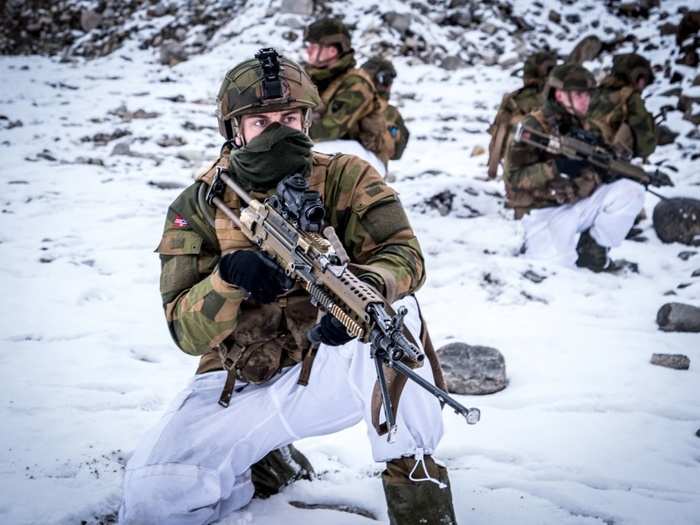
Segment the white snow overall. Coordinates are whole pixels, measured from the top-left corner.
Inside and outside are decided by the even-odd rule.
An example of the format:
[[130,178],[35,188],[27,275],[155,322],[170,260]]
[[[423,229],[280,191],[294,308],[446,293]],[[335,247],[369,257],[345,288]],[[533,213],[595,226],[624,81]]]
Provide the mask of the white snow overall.
[[540,261],[574,267],[577,259],[576,247],[581,233],[589,229],[592,237],[599,244],[606,247],[615,247],[620,245],[632,226],[644,203],[644,187],[626,178],[598,187],[592,195],[576,203],[546,208],[531,210],[522,220],[525,233],[526,256]]
[[[247,385],[241,391],[239,383],[228,407],[223,409],[217,402],[226,378],[225,372],[213,372],[196,376],[191,383],[173,402],[156,428],[152,429],[134,453],[126,468],[120,523],[129,524],[195,525],[211,523],[246,505],[251,500],[254,491],[250,478],[250,466],[271,451],[299,439],[332,433],[356,424],[365,418],[374,459],[379,462],[419,453],[432,454],[441,438],[443,430],[440,406],[435,398],[410,381],[405,385],[398,411],[396,441],[391,444],[376,434],[371,422],[371,397],[376,375],[368,345],[354,340],[340,347],[320,346],[314,362],[308,386],[297,385],[301,365],[293,366],[263,385]],[[415,298],[408,297],[394,304],[408,308],[405,323],[416,340],[420,340],[420,319]],[[433,383],[430,365],[426,363],[416,372]]]

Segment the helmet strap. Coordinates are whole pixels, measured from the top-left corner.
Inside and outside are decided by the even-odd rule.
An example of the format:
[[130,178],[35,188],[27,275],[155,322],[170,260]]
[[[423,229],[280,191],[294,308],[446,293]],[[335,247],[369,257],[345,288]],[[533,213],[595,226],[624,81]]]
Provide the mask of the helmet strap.
[[238,149],[245,146],[246,142],[241,129],[241,117],[240,116],[236,117],[233,117],[230,122],[232,126],[232,136],[231,141],[234,146]]
[[311,108],[307,108],[303,110],[303,131],[308,137],[309,135],[310,129],[312,122],[312,113]]

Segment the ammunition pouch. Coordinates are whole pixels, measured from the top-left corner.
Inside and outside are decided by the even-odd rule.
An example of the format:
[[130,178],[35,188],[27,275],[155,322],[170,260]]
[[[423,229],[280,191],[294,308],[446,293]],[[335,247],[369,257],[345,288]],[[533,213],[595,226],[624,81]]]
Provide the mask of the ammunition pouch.
[[283,368],[300,362],[310,346],[306,334],[316,321],[319,310],[311,304],[308,296],[303,294],[299,288],[295,288],[286,296],[280,297],[276,303],[261,305],[243,303],[237,326],[232,335],[217,348],[222,367],[227,371],[228,377],[219,402],[223,406],[228,406],[237,379],[255,384],[266,383]]

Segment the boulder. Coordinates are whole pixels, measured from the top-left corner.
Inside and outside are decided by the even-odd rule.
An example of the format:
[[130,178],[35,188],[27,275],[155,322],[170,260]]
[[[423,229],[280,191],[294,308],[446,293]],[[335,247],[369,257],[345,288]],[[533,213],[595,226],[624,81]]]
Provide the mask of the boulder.
[[663,199],[655,206],[653,213],[653,224],[657,235],[661,241],[666,243],[677,242],[693,246],[700,246],[700,200],[682,197]]
[[656,320],[660,330],[671,332],[700,332],[700,308],[696,306],[674,302],[664,304],[658,311]]
[[679,134],[679,133],[674,132],[666,126],[662,124],[657,126],[656,129],[657,145],[660,146],[668,145],[673,143]]
[[431,208],[436,209],[441,216],[447,216],[452,210],[455,194],[449,190],[445,190],[436,194],[423,202]]
[[92,10],[84,9],[81,13],[80,19],[81,27],[85,32],[89,32],[96,28],[100,23],[102,19],[100,14]]
[[507,382],[504,356],[496,349],[483,346],[474,346],[459,342],[454,342],[446,345],[437,350],[448,391],[455,394],[463,394],[478,395],[495,393],[507,387]]
[[440,66],[444,69],[448,71],[454,71],[462,68],[468,65],[467,63],[457,55],[449,55],[444,58],[441,62]]
[[680,354],[660,354],[656,353],[652,355],[650,362],[655,365],[680,370],[688,370],[691,362],[687,356]]
[[580,65],[587,61],[592,60],[599,56],[603,48],[603,43],[596,35],[589,35],[578,42],[567,58],[567,62],[575,63]]
[[678,29],[678,25],[668,22],[666,22],[658,26],[660,34],[663,36],[676,34]]
[[473,157],[480,156],[486,153],[486,151],[484,147],[480,145],[475,145],[470,154],[470,157]]
[[400,33],[405,34],[408,30],[411,24],[411,14],[399,13],[393,11],[385,14],[382,17],[387,24],[394,29]]
[[306,16],[309,16],[313,14],[314,3],[313,0],[283,0],[280,9],[281,12]]
[[178,42],[171,40],[164,41],[160,48],[160,63],[164,65],[174,66],[175,65],[186,60],[187,56],[184,45]]

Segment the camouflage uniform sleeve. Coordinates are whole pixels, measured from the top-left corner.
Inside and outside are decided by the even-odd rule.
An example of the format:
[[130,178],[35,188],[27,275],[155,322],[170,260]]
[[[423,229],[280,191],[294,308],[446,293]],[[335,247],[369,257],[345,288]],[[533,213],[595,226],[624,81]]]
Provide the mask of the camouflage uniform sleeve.
[[202,355],[222,342],[235,328],[239,307],[246,294],[244,290],[225,283],[219,275],[217,267],[220,256],[215,230],[202,215],[197,206],[197,192],[203,183],[196,183],[181,194],[168,210],[162,238],[156,251],[161,257],[160,290],[166,318],[171,335],[180,349],[191,355]]
[[359,276],[375,285],[390,302],[413,292],[421,286],[425,278],[424,261],[420,246],[396,193],[369,164],[353,156],[339,154],[330,165],[326,188],[327,207],[331,212],[330,221],[338,233],[351,259],[353,268]]
[[341,85],[320,116],[312,125],[310,132],[311,138],[315,140],[334,140],[347,138],[350,131],[358,126],[360,120],[371,113],[374,108],[375,98],[374,88],[367,83],[362,77],[355,75],[348,75]]
[[634,156],[647,157],[654,152],[656,145],[656,132],[653,117],[647,110],[639,93],[635,93],[627,100],[627,120],[634,136]]
[[[514,143],[512,134],[510,135],[506,149],[504,169],[504,181],[512,188],[516,190],[531,191],[546,188],[550,181],[554,180],[558,173],[553,160],[543,152],[523,143]],[[524,125],[540,131],[545,131],[535,118],[529,116],[523,121]]]

